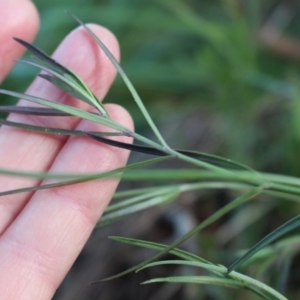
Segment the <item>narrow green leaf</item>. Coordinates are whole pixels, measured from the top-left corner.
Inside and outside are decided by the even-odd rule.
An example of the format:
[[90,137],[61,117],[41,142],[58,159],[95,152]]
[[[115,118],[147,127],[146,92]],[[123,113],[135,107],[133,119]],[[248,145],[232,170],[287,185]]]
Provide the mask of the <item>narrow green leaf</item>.
[[[55,84],[53,81],[52,83],[72,95],[71,92],[72,92],[74,96],[81,100],[98,109],[99,112],[104,116],[108,116],[105,108],[101,101],[100,102],[86,86],[82,87],[82,81],[78,79],[79,77],[75,73],[69,72],[74,75],[71,76],[67,74],[62,74],[58,72],[54,69],[43,64],[35,63],[30,61],[24,60],[18,60],[18,62],[24,63],[33,66],[49,73],[55,77]],[[47,80],[47,75],[39,74],[39,76]]]
[[72,72],[65,67],[60,64],[50,57],[45,53],[31,44],[19,38],[14,38],[17,42],[21,44],[31,52],[39,62],[61,74],[68,74],[72,76],[73,76]]
[[120,273],[104,279],[103,279],[96,282],[108,281],[122,276],[134,271],[155,260],[159,258],[173,249],[182,243],[195,234],[199,232],[209,225],[216,221],[224,215],[243,203],[256,196],[260,194],[265,188],[264,186],[259,186],[242,195],[238,197],[233,201],[226,205],[204,221],[197,226],[189,232],[174,242],[161,252],[155,255],[141,263],[127,270]]
[[196,158],[206,162],[226,168],[240,170],[245,170],[253,172],[254,170],[247,166],[237,162],[230,159],[224,158],[219,156],[201,152],[184,150],[174,150],[177,152],[181,153],[190,157]]
[[133,132],[129,129],[116,122],[109,118],[106,118],[102,116],[96,115],[93,113],[87,112],[73,107],[58,103],[52,102],[48,100],[25,94],[6,90],[1,90],[0,88],[0,93],[8,95],[15,97],[22,98],[26,100],[56,109],[72,115],[98,123],[109,127],[121,132],[126,136],[134,137],[134,138],[143,142],[151,146],[156,147],[159,149],[163,148],[162,146],[138,134]]
[[[114,236],[109,236],[109,239],[128,244],[135,246],[142,247],[150,249],[152,249],[160,251],[164,250],[169,246],[161,244],[137,239],[129,238]],[[184,259],[188,261],[196,261],[211,265],[212,265],[212,263],[196,255],[180,249],[176,248],[173,249],[168,252],[180,258]]]
[[66,92],[72,96],[85,102],[89,104],[91,104],[91,100],[83,95],[84,94],[80,93],[76,90],[71,87],[63,81],[53,76],[45,74],[39,74],[38,76],[48,81],[62,90]]
[[212,277],[208,276],[182,276],[174,277],[176,276],[173,277],[159,278],[148,280],[142,283],[142,284],[146,284],[159,282],[178,283],[191,283],[206,284],[210,284],[228,287],[233,288],[243,288],[244,286],[241,282],[235,281],[231,279],[219,278]]
[[131,214],[154,206],[159,205],[165,204],[175,199],[178,195],[178,191],[175,190],[165,194],[157,196],[139,203],[132,204],[124,208],[121,208],[113,212],[104,214],[96,225],[96,228],[102,226],[111,220],[117,220],[122,217]]
[[52,102],[48,100],[33,96],[21,93],[6,90],[0,89],[0,93],[12,96],[17,98],[21,98],[28,101],[36,103],[56,109],[69,114],[75,116],[88,120],[101,124],[114,129],[120,131],[127,134],[128,136],[131,132],[129,129],[121,125],[110,119],[100,116],[66,105],[59,103]]
[[245,283],[246,282],[250,287],[253,286],[260,290],[264,291],[266,294],[270,295],[271,299],[288,300],[288,299],[278,292],[266,284],[258,280],[256,280],[248,276],[232,271],[232,273],[227,275],[231,278]]
[[[265,247],[258,252],[247,260],[248,261],[244,262],[246,265],[250,265],[256,263],[260,261],[266,261],[269,257],[274,257],[274,261],[275,259],[277,262],[279,257],[281,261],[286,258],[295,256],[298,252],[298,250],[300,246],[300,235],[295,235],[290,237],[284,238],[276,242],[275,243]],[[248,251],[241,250],[243,251],[238,251],[238,253],[242,255],[246,253]]]
[[[105,212],[110,212],[132,204],[140,202],[156,196],[163,195],[170,192],[175,191],[179,193],[204,189],[232,189],[243,190],[251,188],[251,186],[247,184],[230,182],[214,181],[205,181],[203,182],[191,183],[175,184],[160,186],[149,188],[128,190],[124,191],[118,192],[114,195],[114,199],[122,197],[131,197],[120,201],[115,204],[113,203],[108,206]],[[126,173],[124,176],[126,181]]]
[[11,105],[13,106],[1,106],[0,104],[0,112],[11,113],[21,114],[30,115],[49,116],[70,116],[69,114],[62,112],[59,111],[59,110],[41,107],[21,106]]
[[169,187],[171,188],[160,189],[156,189],[152,192],[144,193],[140,195],[132,197],[128,199],[120,201],[119,202],[114,204],[110,204],[105,210],[105,213],[111,212],[128,206],[134,204],[141,202],[154,197],[157,196],[163,195],[167,193],[169,193],[173,191],[177,191],[179,190],[175,187]]
[[112,178],[119,175],[118,174],[126,171],[135,169],[140,168],[144,166],[155,164],[170,158],[171,157],[165,157],[163,158],[155,158],[132,164],[120,168],[105,172],[97,173],[68,173],[40,172],[22,171],[6,169],[0,169],[0,174],[8,175],[12,176],[21,177],[35,178],[40,179],[77,179],[85,181],[100,179],[105,178]]
[[259,178],[254,174],[252,172],[236,171],[228,173],[221,173],[213,171],[204,170],[200,169],[197,170],[193,169],[182,169],[178,170],[174,169],[167,169],[153,170],[151,169],[146,172],[137,170],[133,172],[126,173],[126,180],[144,180],[159,181],[159,182],[171,180],[183,180],[181,179],[190,180],[222,180],[234,183],[245,183],[251,186],[256,186],[264,182],[265,189],[265,193],[271,194],[275,194],[276,196],[283,197],[286,195],[286,199],[290,200],[288,196],[290,194],[300,196],[300,186],[291,186],[285,183],[283,184],[278,184],[273,182],[269,180],[268,175],[264,173],[260,173],[261,177]]
[[[97,99],[94,95],[79,76],[67,68],[60,64],[45,53],[36,47],[29,43],[23,40],[18,38],[14,38],[14,39],[25,47],[34,55],[33,57],[35,61],[39,64],[40,64],[39,68],[43,69],[47,68],[48,70],[59,74],[69,81],[71,81],[78,86],[79,86],[87,93],[93,98],[96,100]],[[98,100],[100,105],[103,106],[101,102]],[[37,64],[34,65],[38,66]],[[27,61],[22,61],[25,62]]]
[[[104,105],[94,94],[85,83],[76,73],[72,72],[72,76],[73,75],[70,79],[70,80],[74,80],[74,78],[76,79],[75,83],[79,86],[80,86],[82,90],[86,92],[89,96],[90,99],[94,99],[92,101],[96,107],[98,107],[100,106],[102,110],[104,110],[107,115],[107,112]],[[67,75],[67,78],[69,78],[69,75]]]
[[276,294],[277,296],[279,293],[272,289],[266,288],[266,285],[261,285],[260,281],[257,281],[249,278],[250,282],[247,277],[243,277],[243,280],[241,280],[236,276],[231,276],[227,274],[226,267],[220,265],[216,265],[210,264],[194,261],[170,260],[166,260],[164,261],[160,261],[151,263],[138,270],[139,271],[144,270],[142,269],[163,265],[179,265],[184,266],[199,267],[204,269],[208,271],[219,278],[213,277],[209,278],[222,279],[228,279],[243,284],[243,288],[248,289],[256,294],[261,296],[266,299],[270,299],[266,294],[272,295]]
[[[246,166],[231,160],[214,155],[209,154],[200,152],[183,150],[179,150],[175,150],[175,151],[190,157],[192,157],[211,164],[221,166],[227,168],[240,170],[244,170],[256,172],[250,168]],[[138,152],[146,154],[161,156],[168,155],[168,153],[158,149],[151,147],[144,146],[140,145],[130,144],[122,142],[106,139],[102,137],[98,136],[93,136],[93,134],[89,134],[90,137],[100,142],[108,144],[117,147],[131,150],[132,151]]]
[[64,179],[69,178],[76,178],[71,180],[48,184],[41,185],[37,186],[27,187],[0,192],[0,197],[3,196],[20,193],[45,189],[63,186],[70,185],[83,182],[105,178],[120,177],[123,172],[148,165],[160,162],[169,158],[170,157],[165,157],[161,158],[152,159],[137,163],[132,164],[125,167],[120,168],[110,171],[102,173],[82,174],[74,174],[48,173],[26,172],[16,171],[12,171],[0,169],[0,173],[17,176],[43,179],[46,178],[53,178],[57,179],[62,178]]
[[[237,288],[250,289],[246,285],[241,282],[230,279],[224,278],[220,278],[208,276],[179,276],[175,277],[176,276],[173,277],[157,278],[145,281],[141,284],[147,284],[160,282],[175,283],[186,283],[203,284],[207,284],[221,286],[229,288]],[[257,295],[261,296],[264,299],[270,300],[272,299],[268,297],[262,293],[258,291],[254,291]]]
[[[35,132],[39,132],[49,134],[67,135],[80,136],[85,136],[88,134],[84,131],[76,130],[71,130],[59,128],[47,127],[32,125],[27,124],[18,122],[14,122],[6,120],[0,118],[0,124],[16,128],[18,128]],[[93,132],[94,135],[109,136],[119,136],[123,135],[123,133],[117,132]]]
[[[162,264],[174,264],[187,265],[204,268],[219,277],[223,277],[232,279],[236,281],[241,282],[245,285],[252,291],[260,295],[269,295],[273,297],[271,299],[277,298],[276,299],[286,300],[286,298],[282,295],[267,285],[259,281],[252,278],[233,271],[232,274],[228,275],[226,267],[221,265],[216,265],[200,257],[188,252],[181,250],[177,248],[173,248],[170,252],[174,255],[185,260],[175,261],[173,260],[161,261],[150,263],[142,267],[143,268],[154,266]],[[110,239],[130,245],[152,249],[160,251],[168,248],[168,246],[156,243],[140,240],[129,238],[111,236]],[[136,270],[140,271],[141,269]]]
[[131,144],[127,143],[119,142],[114,140],[102,138],[98,136],[94,136],[93,134],[87,134],[88,136],[97,141],[103,143],[116,147],[117,147],[143,153],[148,154],[162,156],[169,155],[161,150],[151,147],[144,146]]
[[97,43],[109,59],[117,70],[120,75],[131,93],[135,101],[143,114],[149,125],[158,139],[166,149],[169,149],[169,147],[160,133],[153,121],[142,101],[138,94],[133,85],[123,70],[118,62],[109,50],[100,39],[96,36],[94,32],[87,27],[83,22],[70,12],[66,13],[71,16],[77,22],[84,27],[84,28]]
[[[167,185],[163,185],[165,186],[158,186],[143,188],[133,189],[117,191],[114,195],[113,197],[114,199],[128,197],[137,196],[146,194],[151,193],[164,188],[168,189],[171,186]],[[172,189],[172,186],[171,187]]]
[[300,215],[285,223],[281,226],[269,234],[265,237],[248,251],[240,258],[233,263],[233,264],[228,267],[228,273],[232,272],[235,268],[252,256],[259,251],[259,250],[268,245],[272,242],[278,238],[291,231],[299,227],[300,225]]
[[[175,184],[161,185],[157,185],[153,187],[148,188],[132,189],[123,191],[119,191],[114,194],[114,199],[119,198],[134,196],[141,195],[158,192],[158,193],[175,188],[180,190],[180,192],[185,192],[198,190],[203,189],[229,189],[246,190],[253,187],[251,184],[235,182],[221,181],[201,181],[203,182],[189,183]],[[185,179],[183,175],[182,179]]]
[[176,260],[166,260],[162,261],[154,262],[148,264],[137,270],[138,273],[142,270],[156,266],[164,265],[168,265],[172,264],[177,265],[199,267],[204,269],[210,272],[215,273],[215,272],[219,274],[223,275],[227,277],[226,267],[219,265],[215,265],[211,263],[205,263],[198,261],[194,261]]

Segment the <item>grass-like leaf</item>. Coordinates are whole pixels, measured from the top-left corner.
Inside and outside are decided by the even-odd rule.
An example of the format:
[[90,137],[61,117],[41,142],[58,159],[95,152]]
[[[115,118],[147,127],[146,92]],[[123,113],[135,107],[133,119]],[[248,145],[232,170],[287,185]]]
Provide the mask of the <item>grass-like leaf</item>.
[[203,182],[187,183],[175,184],[163,185],[147,188],[134,189],[116,192],[113,197],[114,199],[118,198],[131,197],[143,197],[149,195],[155,196],[158,194],[164,193],[175,189],[180,191],[181,193],[184,192],[193,191],[203,189],[225,189],[242,190],[246,190],[253,187],[251,185],[244,183],[235,182],[219,181],[201,181]]
[[114,204],[110,204],[105,210],[105,213],[107,213],[118,210],[125,207],[129,205],[138,203],[154,197],[164,195],[171,192],[175,192],[179,193],[179,189],[175,186],[170,186],[172,187],[159,188],[159,187],[154,189],[154,190],[149,192],[145,192],[139,195],[136,195],[128,199],[120,201],[120,202]]
[[[172,260],[153,262],[145,265],[136,271],[142,270],[142,269],[165,264],[174,264],[185,265],[204,268],[205,269],[219,278],[234,280],[236,282],[242,283],[244,288],[248,289],[266,299],[274,299],[286,300],[286,298],[275,290],[271,288],[265,284],[249,277],[236,272],[233,272],[229,275],[225,266],[212,264],[212,263],[200,257],[188,252],[175,248],[170,251],[171,255],[172,254],[184,260],[176,261]],[[160,251],[164,250],[168,248],[168,246],[156,243],[140,240],[128,238],[112,236],[111,235],[110,239],[127,244],[145,248],[152,249]],[[217,278],[215,277],[209,277],[212,278]]]
[[[12,127],[31,131],[44,133],[49,134],[69,135],[78,136],[86,136],[88,132],[77,130],[70,130],[61,128],[45,127],[27,124],[18,122],[14,122],[6,120],[0,118],[0,124]],[[117,132],[93,132],[92,131],[93,135],[110,136],[119,136],[123,135],[123,133]]]
[[60,64],[45,53],[31,44],[19,38],[14,37],[14,41],[15,40],[26,48],[34,55],[35,59],[45,66],[56,71],[57,72],[62,75],[67,74],[68,74],[73,77],[73,73],[68,69]]
[[148,280],[142,283],[143,284],[155,283],[159,282],[178,283],[190,283],[205,284],[209,284],[223,286],[231,288],[242,288],[246,287],[241,282],[235,281],[231,279],[222,278],[218,278],[207,276],[179,276],[177,277],[173,276],[175,277],[157,278],[149,280]]
[[169,149],[169,147],[162,136],[154,123],[145,106],[142,101],[133,85],[120,65],[116,59],[105,45],[94,33],[94,32],[87,27],[83,22],[70,12],[67,12],[68,16],[69,15],[85,29],[101,48],[115,67],[125,83],[128,89],[131,93],[135,101],[140,109],[146,120],[156,136],[163,146],[167,149]]
[[78,109],[77,108],[43,99],[38,97],[32,96],[26,94],[0,89],[0,93],[23,99],[32,102],[36,103],[52,108],[56,109],[69,114],[75,116],[101,124],[111,128],[122,132],[127,135],[131,132],[129,129],[117,123],[110,119],[100,116],[95,115],[95,114]]
[[[110,204],[105,211],[109,215],[104,215],[98,225],[101,226],[112,222],[106,222],[106,220],[117,220],[120,218],[120,214],[128,214],[153,205],[165,204],[165,200],[169,201],[173,200],[172,197],[173,192],[175,197],[182,193],[194,190],[207,189],[239,189],[243,190],[251,188],[249,185],[240,183],[215,182],[205,181],[204,182],[188,183],[150,188],[122,192],[117,193],[115,198],[126,195],[132,195],[133,197],[123,200],[115,204]],[[126,180],[126,175],[125,173],[122,180]],[[168,199],[169,195],[172,198]],[[167,196],[167,199],[164,198]],[[162,201],[161,203],[158,201]]]
[[185,241],[189,238],[202,230],[220,218],[224,215],[243,203],[256,196],[262,193],[265,188],[264,186],[259,186],[238,197],[234,200],[216,212],[189,232],[174,242],[161,252],[148,259],[141,263],[127,270],[120,273],[104,279],[97,281],[98,282],[106,281],[114,279],[122,276],[134,271],[159,258],[173,249]]
[[[109,239],[117,241],[122,243],[129,244],[135,246],[142,247],[150,249],[152,249],[160,251],[164,250],[169,246],[161,244],[142,240],[130,238],[121,237],[117,236],[110,236]],[[212,263],[196,255],[183,250],[176,248],[174,248],[168,252],[180,258],[184,259],[188,261],[196,261],[211,265],[212,265]]]
[[104,117],[91,112],[84,111],[70,106],[59,103],[54,102],[44,99],[26,94],[0,89],[0,93],[8,95],[15,97],[24,99],[31,102],[40,104],[62,112],[69,115],[75,116],[101,124],[121,132],[123,135],[133,137],[155,148],[160,149],[164,149],[161,145],[142,136],[132,131],[120,124],[116,122],[109,118]]
[[151,207],[168,203],[176,199],[179,193],[175,190],[174,190],[167,193],[154,197],[153,197],[142,202],[136,203],[131,203],[124,208],[121,208],[113,212],[104,214],[96,225],[96,227],[100,227],[114,220],[117,220],[125,216],[139,211],[144,210]]
[[156,158],[133,164],[107,172],[87,174],[68,174],[54,173],[32,172],[12,171],[0,169],[0,173],[4,174],[9,175],[32,178],[38,178],[42,179],[46,178],[51,179],[57,179],[76,178],[70,180],[36,186],[27,187],[0,192],[0,197],[3,196],[20,193],[31,191],[34,191],[46,189],[63,186],[94,180],[106,178],[121,177],[124,171],[130,170],[157,163],[169,158],[170,157],[164,157],[162,158]]
[[170,283],[182,283],[187,284],[185,283],[200,284],[206,284],[220,286],[228,288],[235,288],[235,289],[239,288],[250,290],[262,298],[262,299],[271,300],[271,298],[267,296],[263,293],[254,289],[250,289],[245,283],[227,278],[221,278],[209,276],[176,276],[172,277],[158,278],[147,280],[140,284],[148,284],[161,282]]
[[56,77],[50,75],[44,74],[39,74],[38,76],[48,81],[62,90],[66,92],[72,96],[85,102],[89,104],[91,104],[91,103],[90,99],[70,86],[63,81]]
[[[265,261],[271,257],[274,257],[274,261],[278,261],[279,256],[281,260],[285,259],[289,257],[292,257],[298,253],[298,251],[300,244],[300,235],[295,235],[293,236],[281,239],[273,244],[266,246],[249,258],[244,263],[245,266],[248,266],[254,263],[258,263],[261,261]],[[246,250],[236,252],[242,255],[243,255],[248,251]]]
[[69,114],[59,111],[59,110],[41,107],[20,106],[13,105],[9,106],[4,106],[0,105],[0,112],[8,113],[12,113],[30,115],[49,116],[70,116]]
[[71,95],[97,108],[103,116],[108,116],[107,112],[104,106],[100,100],[93,94],[80,77],[70,70],[57,62],[39,49],[29,43],[18,38],[15,38],[16,41],[20,43],[24,46],[34,55],[33,57],[36,63],[27,61],[19,61],[25,63],[30,64],[43,70],[53,75],[54,77],[48,75],[40,74],[39,76],[49,81],[56,86],[60,88]]
[[[94,107],[99,111],[102,116],[108,116],[104,106],[93,94],[87,87],[82,86],[79,80],[75,79],[77,75],[74,72],[74,77],[67,74],[61,74],[57,72],[53,69],[49,68],[43,64],[33,62],[24,60],[18,60],[19,63],[24,63],[35,67],[52,75],[52,76],[44,74],[39,74],[38,76],[50,82],[54,85],[71,95],[78,99],[83,101]],[[49,78],[52,77],[53,79]]]
[[[162,279],[167,279],[165,282],[192,283],[217,284],[214,282],[219,282],[219,280],[226,282],[234,282],[238,288],[243,288],[249,290],[258,295],[264,299],[271,299],[270,296],[276,296],[277,299],[286,299],[282,295],[273,289],[261,284],[260,282],[243,275],[243,280],[240,280],[238,272],[233,276],[228,276],[226,272],[226,268],[224,266],[218,265],[209,264],[197,261],[168,260],[164,261],[155,262],[148,264],[142,268],[137,271],[143,270],[143,269],[161,265],[175,265],[198,267],[203,268],[213,274],[213,276],[185,276],[164,278],[158,278],[149,280],[143,283],[152,283],[159,279],[160,283],[165,281]],[[201,278],[205,278],[208,280],[203,282],[198,282],[197,278],[202,281]],[[191,277],[194,280],[190,281]],[[171,281],[168,280],[171,278]]]
[[[214,155],[209,154],[200,152],[184,150],[178,150],[177,148],[176,152],[183,154],[189,157],[195,158],[208,163],[226,168],[239,170],[243,170],[252,171],[249,167],[228,159]],[[90,137],[100,142],[111,145],[117,147],[122,148],[141,153],[159,156],[165,156],[169,154],[161,150],[151,147],[139,145],[130,144],[122,142],[107,139],[100,136],[97,136],[91,133],[87,133]]]
[[278,238],[291,231],[299,227],[300,225],[300,215],[285,223],[269,234],[265,237],[248,251],[240,258],[233,263],[233,264],[228,267],[228,273],[232,272],[234,269],[248,259],[264,247],[268,245],[272,242]]

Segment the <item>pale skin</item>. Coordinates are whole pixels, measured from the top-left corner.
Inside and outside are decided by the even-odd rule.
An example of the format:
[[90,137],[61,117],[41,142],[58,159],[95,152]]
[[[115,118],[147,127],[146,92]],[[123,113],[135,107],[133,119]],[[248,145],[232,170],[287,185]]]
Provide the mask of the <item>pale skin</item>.
[[[107,179],[29,193],[16,194],[0,198],[0,263],[1,267],[0,290],[1,299],[51,299],[89,237],[94,227],[114,193],[118,183],[117,180]],[[4,127],[0,128],[0,168],[58,172],[100,172],[114,169],[125,165],[129,154],[128,151],[100,144],[86,137],[73,137],[45,135]],[[113,66],[95,43],[82,28],[77,28],[64,39],[53,55],[55,59],[80,75],[99,99],[103,99],[116,74]],[[0,82],[6,77],[15,62],[23,53],[25,49],[11,38],[18,37],[29,42],[33,41],[39,26],[39,19],[36,9],[29,0],[0,0]],[[42,117],[31,117],[11,114],[9,120],[34,124],[95,131],[108,130],[99,125],[71,117],[46,119]],[[40,78],[32,83],[27,92],[33,95],[85,109],[90,109],[87,104],[67,96]],[[41,184],[41,180],[0,176],[0,191]],[[118,44],[112,33],[99,25],[88,25],[100,37],[116,58],[120,57]],[[105,106],[113,119],[132,130],[133,126],[131,116],[120,106],[110,104]],[[118,137],[118,141],[129,142],[127,137]],[[20,105],[33,105],[21,100]]]

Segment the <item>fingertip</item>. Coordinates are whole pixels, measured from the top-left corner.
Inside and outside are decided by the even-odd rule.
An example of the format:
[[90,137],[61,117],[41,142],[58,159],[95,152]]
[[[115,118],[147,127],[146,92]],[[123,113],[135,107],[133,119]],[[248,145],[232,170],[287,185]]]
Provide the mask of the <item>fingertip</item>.
[[115,121],[129,129],[129,130],[134,131],[134,123],[132,118],[129,112],[122,106],[117,104],[112,104],[110,103],[105,105],[106,108],[110,117]]
[[0,35],[0,45],[1,43],[0,52],[1,61],[0,76],[0,81],[4,78],[12,67],[16,59],[20,57],[25,50],[22,46],[17,44],[12,38],[14,37],[18,37],[28,41],[32,41],[36,35],[39,27],[39,18],[38,13],[34,5],[31,1],[27,0],[19,1],[21,0],[0,0],[0,18],[1,22]]
[[[53,56],[57,61],[62,61],[64,65],[70,68],[88,83],[90,89],[96,94],[98,98],[102,99],[106,93],[116,75],[116,71],[112,64],[100,47],[85,29],[81,26],[79,26],[70,33],[64,40],[55,52]],[[86,24],[101,40],[106,46],[117,60],[118,60],[120,56],[119,45],[117,40],[113,33],[106,28],[95,24]]]
[[[98,24],[92,23],[87,23],[86,26],[94,32],[108,48],[112,53],[117,60],[118,62],[120,59],[120,52],[119,43],[116,37],[112,31],[105,27]],[[83,26],[78,27],[78,29],[85,32],[83,33],[89,35],[87,31],[85,30]],[[102,54],[106,57],[105,53]],[[96,46],[100,47],[99,45]]]

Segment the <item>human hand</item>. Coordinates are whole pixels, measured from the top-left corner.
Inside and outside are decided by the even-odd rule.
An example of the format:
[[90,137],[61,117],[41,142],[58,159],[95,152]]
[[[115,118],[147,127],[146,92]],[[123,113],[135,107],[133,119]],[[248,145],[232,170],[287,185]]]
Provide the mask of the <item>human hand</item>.
[[[116,179],[107,179],[68,186],[0,197],[0,264],[1,268],[0,285],[1,299],[50,299],[80,252],[112,196],[118,183]],[[10,169],[59,172],[102,172],[120,167],[126,163],[128,151],[98,143],[86,137],[73,137],[46,135],[16,129],[3,126],[0,131],[0,167]],[[116,74],[114,68],[101,50],[82,28],[78,28],[68,35],[55,52],[54,58],[81,76],[99,99],[103,99]],[[38,15],[32,3],[27,0],[0,0],[0,82],[6,75],[12,66],[14,60],[19,57],[25,49],[11,38],[18,37],[28,41],[32,41],[38,29]],[[11,114],[8,120],[39,125],[94,131],[104,131],[103,126],[71,117],[63,117],[47,118]],[[88,109],[88,104],[70,97],[41,78],[37,78],[30,87],[28,93],[84,109]],[[40,180],[0,176],[0,191],[41,184]],[[103,27],[90,25],[92,29],[104,42],[113,54],[118,57],[118,44],[113,35]],[[133,127],[131,119],[127,112],[119,106],[110,104],[105,107],[113,119],[129,128]],[[27,101],[21,100],[21,105],[29,105]],[[117,139],[125,141],[124,136]]]

